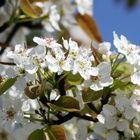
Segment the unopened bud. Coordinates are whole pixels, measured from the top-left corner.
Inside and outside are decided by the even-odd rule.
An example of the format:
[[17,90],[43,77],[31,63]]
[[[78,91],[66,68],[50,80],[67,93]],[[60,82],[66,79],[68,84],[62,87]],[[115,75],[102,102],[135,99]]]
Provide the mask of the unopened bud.
[[34,99],[38,97],[39,95],[40,97],[41,91],[41,86],[39,85],[30,85],[32,86],[27,86],[24,91],[25,91],[25,95],[32,99]]

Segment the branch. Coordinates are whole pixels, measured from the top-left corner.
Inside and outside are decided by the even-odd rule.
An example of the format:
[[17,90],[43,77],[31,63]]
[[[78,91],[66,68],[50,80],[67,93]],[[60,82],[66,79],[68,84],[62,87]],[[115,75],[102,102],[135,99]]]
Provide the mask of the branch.
[[97,111],[97,109],[93,103],[87,103],[88,107],[92,110],[97,114],[99,114],[100,113],[98,109]]
[[[97,118],[93,118],[89,116],[80,114],[81,113],[75,112],[70,112],[66,115],[64,117],[61,113],[60,115],[60,111],[59,113],[55,115],[58,119],[59,120],[53,120],[48,124],[53,125],[57,124],[58,125],[63,123],[73,118],[74,117],[80,118],[86,120],[94,122],[97,122],[99,120]],[[45,96],[44,96],[40,98],[41,103],[47,107],[49,108],[50,107],[46,104],[49,102]]]
[[73,118],[74,117],[73,114],[69,113],[67,115],[63,116],[61,116],[61,119],[55,120],[54,120],[49,124],[53,125],[57,125],[55,124],[59,125]]
[[[5,43],[2,44],[7,44],[8,47],[8,45],[11,41],[14,36],[19,28],[20,27],[16,24],[12,29],[7,38],[5,42]],[[6,48],[7,47],[3,47],[0,51],[0,55],[3,53]]]
[[[9,45],[9,44],[16,33],[20,27],[26,27],[30,29],[32,29],[37,28],[35,29],[40,28],[38,29],[43,28],[43,26],[40,22],[35,24],[34,24],[31,22],[25,22],[23,23],[16,23],[9,34],[5,42],[6,43],[0,43],[0,44],[2,47],[2,49],[0,51],[0,56],[4,51]],[[0,32],[2,32],[11,25],[7,22],[8,23],[3,24],[0,28]]]
[[9,22],[5,22],[0,28],[0,33],[1,33],[7,29],[10,25]]
[[89,116],[85,115],[82,115],[76,112],[72,112],[73,116],[76,117],[86,120],[94,122],[98,122],[98,119],[97,118],[93,118]]
[[80,118],[85,120],[94,122],[98,122],[98,119],[97,118],[93,118],[89,116],[85,115],[81,115],[80,113],[75,112],[71,112],[69,113],[67,115],[63,116],[61,114],[61,118],[59,113],[59,117],[61,119],[55,120],[54,120],[49,124],[53,125],[57,125],[55,124],[59,125],[73,118],[74,117]]
[[108,103],[110,97],[110,93],[107,93],[105,98],[102,97],[101,101],[101,105],[99,111],[100,112],[101,112],[104,105]]
[[15,66],[16,64],[15,63],[5,62],[0,62],[0,64],[7,65]]
[[40,97],[39,102],[40,100],[42,104],[47,107],[50,108],[47,103],[49,102],[47,98],[45,96],[41,96],[43,97]]

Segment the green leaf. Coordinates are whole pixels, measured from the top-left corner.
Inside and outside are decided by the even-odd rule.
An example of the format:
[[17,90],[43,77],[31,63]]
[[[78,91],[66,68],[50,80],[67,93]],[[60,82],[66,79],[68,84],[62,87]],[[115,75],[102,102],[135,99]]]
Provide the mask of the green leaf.
[[100,91],[94,91],[88,88],[88,89],[83,90],[82,93],[82,97],[84,102],[86,103],[94,101],[100,98],[103,94],[102,90]]
[[119,88],[120,89],[127,85],[128,82],[124,82],[120,80],[115,80],[113,84],[112,89],[115,90]]
[[117,74],[117,71],[122,72],[124,72],[122,74],[128,75],[132,73],[133,69],[133,68],[130,64],[125,62],[121,62],[117,68],[116,71]]
[[53,103],[55,104],[49,103],[48,104],[52,109],[60,111],[73,112],[81,111],[80,110],[80,108],[78,100],[77,100],[70,96],[62,96],[55,102]]
[[28,140],[45,140],[45,135],[43,130],[42,129],[38,129],[34,131],[29,135]]
[[80,112],[82,114],[88,114],[86,113],[91,114],[93,113],[93,110],[90,109],[87,104],[84,104],[84,106]]
[[66,82],[71,85],[79,85],[83,82],[83,78],[79,75],[81,74],[77,74],[73,75],[72,73],[69,73],[66,78]]
[[11,87],[13,86],[17,79],[18,78],[9,78],[11,79],[7,79],[1,83],[0,84],[0,95],[1,95]]
[[115,80],[112,87],[112,90],[123,90],[125,92],[129,92],[133,91],[136,87],[136,85],[135,85],[129,81],[127,81]]
[[47,134],[49,138],[49,140],[67,140],[64,129],[62,126],[58,125],[50,125],[52,126],[48,126],[48,127],[45,131]]
[[23,12],[29,16],[33,18],[39,17],[41,15],[42,11],[40,7],[35,6],[31,4],[29,0],[21,0],[21,4],[20,7]]

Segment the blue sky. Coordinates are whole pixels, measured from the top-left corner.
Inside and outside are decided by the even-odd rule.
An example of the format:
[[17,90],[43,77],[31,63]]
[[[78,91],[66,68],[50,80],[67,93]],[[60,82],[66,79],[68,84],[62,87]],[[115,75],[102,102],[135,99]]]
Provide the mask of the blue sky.
[[120,35],[121,34],[125,35],[129,40],[135,44],[139,44],[140,46],[140,6],[136,6],[135,8],[131,9],[127,9],[125,4],[123,3],[116,3],[115,0],[94,0],[94,19],[95,19],[97,23],[101,33],[104,39],[104,41],[107,41],[112,42],[113,38],[112,33],[114,31]]

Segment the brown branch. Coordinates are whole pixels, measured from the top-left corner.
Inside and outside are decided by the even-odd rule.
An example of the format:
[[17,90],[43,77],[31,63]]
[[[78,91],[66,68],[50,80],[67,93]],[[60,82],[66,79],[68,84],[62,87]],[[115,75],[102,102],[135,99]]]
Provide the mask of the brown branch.
[[7,65],[15,66],[16,64],[15,63],[5,62],[0,62],[0,64]]
[[73,116],[76,117],[86,120],[94,122],[98,122],[98,119],[97,118],[93,118],[89,116],[85,115],[81,115],[81,114],[76,112],[72,112]]
[[97,118],[93,118],[89,116],[85,115],[81,115],[80,113],[76,112],[71,112],[69,113],[67,115],[63,116],[61,114],[61,118],[59,113],[59,117],[61,119],[55,120],[54,120],[49,124],[53,125],[57,125],[55,124],[59,125],[73,118],[74,117],[80,118],[88,121],[94,122],[98,122],[98,119]]
[[[20,27],[16,24],[12,29],[7,38],[5,42],[6,43],[2,43],[4,44],[8,46],[10,46],[7,44],[9,44],[16,33],[19,28]],[[6,48],[7,47],[3,47],[0,51],[0,55],[3,53]]]
[[97,111],[97,109],[93,103],[87,103],[88,107],[96,113],[99,114],[100,113],[98,109]]
[[0,33],[1,33],[7,29],[10,25],[9,22],[5,22],[0,28]]
[[[99,120],[97,118],[93,118],[89,116],[80,114],[81,113],[75,112],[70,112],[66,115],[62,116],[64,115],[59,113],[61,112],[57,113],[55,116],[59,119],[57,120],[52,120],[49,124],[53,125],[51,124],[55,125],[56,123],[58,125],[63,123],[73,118],[74,117],[80,118],[85,120],[93,122],[97,122]],[[48,108],[50,108],[47,103],[49,102],[47,98],[44,96],[40,98],[41,103],[47,107]]]

